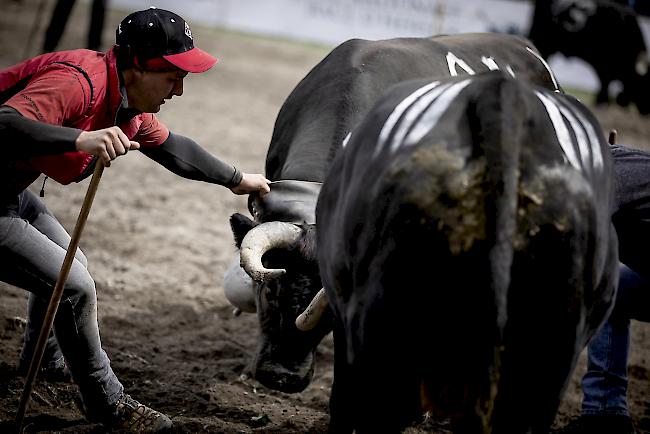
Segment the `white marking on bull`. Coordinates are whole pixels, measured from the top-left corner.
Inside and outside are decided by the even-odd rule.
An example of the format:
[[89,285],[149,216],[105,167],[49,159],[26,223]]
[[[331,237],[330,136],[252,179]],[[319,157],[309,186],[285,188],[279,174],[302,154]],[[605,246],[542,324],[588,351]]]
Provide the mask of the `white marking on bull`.
[[434,128],[442,115],[448,108],[452,102],[463,89],[471,83],[471,79],[467,79],[454,84],[442,93],[436,101],[428,107],[418,122],[409,133],[404,142],[404,146],[411,146],[418,143],[426,134]]
[[351,137],[351,132],[349,132],[343,140],[342,143],[342,147],[344,148],[347,144],[349,140]]
[[[471,75],[475,75],[475,71],[463,60],[461,59],[452,52],[448,52],[446,57],[448,66],[449,72],[451,76],[458,76],[458,72],[456,68],[457,65],[461,67],[467,74]],[[499,70],[501,69],[496,62],[493,57],[481,56],[481,62],[490,70]],[[516,75],[510,65],[506,65],[505,69],[513,78]]]
[[531,48],[526,46],[526,50],[529,52],[539,60],[543,65],[546,69],[550,76],[553,82],[553,84],[556,90],[559,90],[559,86],[555,77],[555,76],[547,62],[538,54]]
[[499,70],[499,68],[495,61],[492,57],[488,57],[482,56],[481,58],[481,62],[488,67],[489,70]]
[[451,76],[457,76],[458,73],[456,69],[456,65],[460,66],[464,71],[471,75],[475,74],[474,70],[464,61],[451,52],[448,52],[446,58],[448,66],[449,71]]
[[534,92],[544,106],[554,127],[558,141],[564,153],[566,160],[575,168],[582,171],[582,166],[573,146],[570,133],[566,125],[558,108],[549,98],[538,91]]
[[374,157],[380,152],[396,124],[403,114],[419,97],[433,89],[439,84],[439,81],[435,81],[421,87],[413,92],[398,104],[387,119],[380,133],[378,143],[373,156]]
[[411,105],[404,114],[399,124],[396,128],[390,147],[390,151],[393,152],[402,144],[404,137],[408,134],[412,127],[423,112],[447,89],[452,85],[448,84],[443,84],[442,86],[434,88]]
[[568,105],[569,110],[575,115],[580,123],[585,129],[591,149],[592,164],[594,168],[602,169],[604,164],[603,161],[602,148],[601,150],[599,137],[591,122],[589,122],[581,112],[576,108],[570,105]]
[[561,113],[566,118],[575,134],[580,156],[584,167],[594,167],[591,157],[591,147],[589,143],[589,140],[583,127],[575,115],[566,107],[560,103],[559,108]]

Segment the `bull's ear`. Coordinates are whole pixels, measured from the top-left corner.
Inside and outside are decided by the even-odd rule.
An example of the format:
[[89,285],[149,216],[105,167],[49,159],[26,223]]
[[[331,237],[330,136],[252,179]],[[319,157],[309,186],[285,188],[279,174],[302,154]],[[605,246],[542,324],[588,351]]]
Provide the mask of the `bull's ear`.
[[254,227],[259,224],[248,217],[240,213],[233,213],[230,218],[230,223],[234,238],[237,248],[240,248],[243,239],[248,232]]

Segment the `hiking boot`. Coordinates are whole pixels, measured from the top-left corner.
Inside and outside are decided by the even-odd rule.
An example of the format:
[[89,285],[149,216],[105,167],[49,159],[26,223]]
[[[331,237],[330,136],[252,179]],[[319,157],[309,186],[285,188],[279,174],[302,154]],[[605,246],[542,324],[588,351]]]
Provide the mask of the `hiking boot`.
[[112,432],[121,433],[169,433],[173,427],[172,421],[165,415],[146,406],[133,399],[129,395],[124,393],[121,398],[117,401],[115,409],[115,415],[110,426]]
[[634,426],[630,417],[621,415],[583,415],[578,418],[573,420],[566,426],[556,431],[553,431],[554,434],[636,434]]

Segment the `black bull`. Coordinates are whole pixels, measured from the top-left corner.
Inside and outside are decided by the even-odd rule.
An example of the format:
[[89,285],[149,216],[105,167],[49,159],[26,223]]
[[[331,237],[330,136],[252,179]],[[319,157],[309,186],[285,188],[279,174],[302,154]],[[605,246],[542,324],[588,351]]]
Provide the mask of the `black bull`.
[[271,192],[264,200],[252,196],[249,205],[254,221],[240,214],[231,216],[231,224],[237,246],[241,248],[242,264],[254,282],[241,271],[238,259],[227,274],[225,284],[226,294],[233,303],[244,310],[257,312],[260,326],[258,344],[252,365],[253,376],[267,387],[288,392],[300,392],[310,383],[313,373],[313,355],[318,344],[331,329],[328,316],[311,331],[300,331],[293,323],[322,286],[314,250],[315,242],[314,209],[319,190],[334,157],[342,147],[344,140],[379,97],[389,86],[408,79],[472,74],[493,69],[501,69],[511,75],[552,90],[559,88],[554,77],[531,43],[520,37],[487,33],[421,38],[406,38],[378,41],[350,40],[337,47],[308,73],[287,98],[277,117],[266,161],[266,176],[274,182]]
[[321,277],[334,315],[335,371],[330,406],[331,432],[379,433],[398,432],[428,410],[441,417],[452,417],[455,432],[488,433],[547,433],[580,352],[603,321],[611,305],[617,279],[617,238],[609,217],[613,189],[609,147],[595,118],[574,98],[527,85],[498,71],[436,82],[420,80],[403,83],[391,90],[369,113],[334,161],[317,203],[317,240]]
[[536,0],[529,37],[545,59],[556,53],[580,58],[592,66],[601,83],[595,100],[600,103],[609,103],[609,86],[614,81],[619,81],[623,89],[616,98],[617,103],[624,105],[634,103],[642,114],[650,114],[650,100],[647,95],[650,90],[649,60],[643,34],[634,11],[624,6],[607,1],[595,0],[568,1],[564,0]]

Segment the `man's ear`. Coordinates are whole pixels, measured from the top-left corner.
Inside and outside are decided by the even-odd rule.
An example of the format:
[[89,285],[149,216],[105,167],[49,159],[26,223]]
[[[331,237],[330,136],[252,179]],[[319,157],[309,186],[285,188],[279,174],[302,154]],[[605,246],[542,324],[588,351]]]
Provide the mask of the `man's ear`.
[[133,67],[126,68],[121,71],[124,85],[127,90],[128,95],[128,88],[134,83],[141,81],[142,77],[145,71],[135,66],[131,66]]

